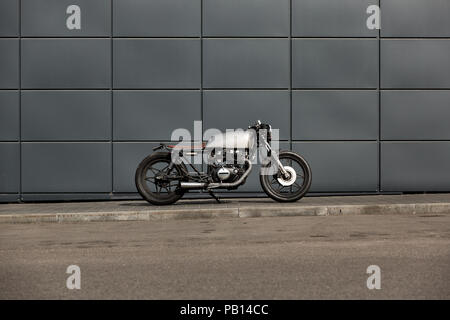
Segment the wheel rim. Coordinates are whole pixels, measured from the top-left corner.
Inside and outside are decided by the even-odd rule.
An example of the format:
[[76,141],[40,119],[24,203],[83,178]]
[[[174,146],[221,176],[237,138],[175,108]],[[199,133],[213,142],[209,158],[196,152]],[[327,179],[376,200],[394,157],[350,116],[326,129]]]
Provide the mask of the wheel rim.
[[283,179],[280,170],[276,174],[263,176],[265,180],[266,178],[267,185],[271,190],[274,193],[283,198],[289,198],[294,197],[303,192],[307,184],[306,170],[303,166],[298,160],[286,157],[287,158],[281,158],[279,159],[283,166],[284,167],[290,167],[295,171],[296,175],[295,181],[292,184],[283,186],[279,181]]
[[178,172],[174,165],[169,171],[170,161],[158,160],[148,164],[143,171],[142,184],[146,192],[150,193],[157,197],[166,198],[170,197],[177,192],[178,188],[178,180],[170,180],[166,178],[177,175]]

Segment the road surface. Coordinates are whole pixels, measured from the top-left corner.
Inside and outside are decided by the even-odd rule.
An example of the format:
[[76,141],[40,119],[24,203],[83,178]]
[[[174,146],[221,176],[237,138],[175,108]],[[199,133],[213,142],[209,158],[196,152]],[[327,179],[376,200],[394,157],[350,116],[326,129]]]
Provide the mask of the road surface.
[[[407,216],[381,215],[361,216],[293,217],[161,221],[155,222],[112,222],[25,224],[0,224],[0,299],[9,299],[253,299],[450,299],[450,215]],[[69,290],[66,286],[68,265],[79,265],[81,289]],[[380,266],[380,290],[367,288],[367,268],[371,265]]]

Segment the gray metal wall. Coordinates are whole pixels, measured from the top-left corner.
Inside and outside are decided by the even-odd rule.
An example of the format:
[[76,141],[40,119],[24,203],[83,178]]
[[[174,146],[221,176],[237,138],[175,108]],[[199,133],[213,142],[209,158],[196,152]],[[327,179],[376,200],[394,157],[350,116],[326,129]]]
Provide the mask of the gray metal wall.
[[[450,191],[450,0],[381,0],[382,30],[368,30],[366,8],[379,0],[4,0],[0,0],[0,201],[60,199],[107,199],[135,193],[133,174],[139,160],[148,154],[156,143],[169,140],[172,129],[180,127],[192,128],[192,121],[202,119],[205,127],[233,128],[246,126],[257,119],[269,122],[281,129],[282,147],[298,151],[310,162],[313,172],[312,192]],[[82,30],[67,30],[65,9],[72,4],[81,6]],[[256,171],[242,191],[260,191]]]

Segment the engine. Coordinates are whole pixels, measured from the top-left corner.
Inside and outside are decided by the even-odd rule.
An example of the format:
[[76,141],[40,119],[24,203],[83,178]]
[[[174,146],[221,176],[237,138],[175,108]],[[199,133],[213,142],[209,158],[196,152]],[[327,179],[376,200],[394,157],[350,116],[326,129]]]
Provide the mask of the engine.
[[214,182],[233,182],[239,179],[245,171],[245,169],[241,166],[229,165],[225,165],[221,166],[221,165],[214,164],[208,166],[209,170],[209,172]]
[[209,157],[208,173],[212,178],[213,182],[225,182],[229,183],[238,180],[244,173],[246,169],[243,164],[246,157],[248,157],[248,150],[236,149],[224,149],[213,149]]

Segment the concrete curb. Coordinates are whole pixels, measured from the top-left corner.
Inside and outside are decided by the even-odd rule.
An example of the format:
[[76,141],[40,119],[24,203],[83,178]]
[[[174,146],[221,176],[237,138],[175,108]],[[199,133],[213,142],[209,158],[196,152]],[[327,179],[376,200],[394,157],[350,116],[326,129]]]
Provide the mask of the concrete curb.
[[65,213],[11,214],[6,214],[0,215],[0,223],[30,223],[53,222],[85,222],[108,221],[159,221],[179,219],[198,219],[231,218],[268,217],[293,216],[329,216],[352,215],[419,215],[450,214],[450,203],[444,203],[386,204],[336,205],[317,205],[305,206],[301,205],[297,206],[289,205],[265,206],[238,206],[226,208],[220,207],[209,209],[192,208],[176,209],[158,209],[135,211],[93,212]]

